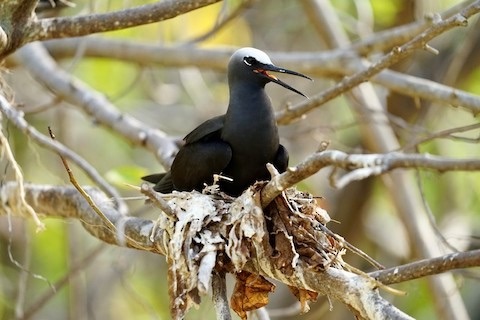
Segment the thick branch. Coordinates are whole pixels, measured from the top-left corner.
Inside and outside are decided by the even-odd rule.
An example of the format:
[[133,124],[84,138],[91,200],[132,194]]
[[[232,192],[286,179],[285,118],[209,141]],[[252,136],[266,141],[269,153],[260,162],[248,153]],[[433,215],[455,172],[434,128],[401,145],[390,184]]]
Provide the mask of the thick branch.
[[188,12],[221,1],[219,0],[167,0],[155,3],[115,12],[74,17],[67,17],[44,19],[30,23],[26,28],[26,35],[22,42],[26,43],[39,40],[89,35],[90,34],[123,29],[165,20],[175,17]]
[[23,42],[25,35],[25,27],[33,18],[36,5],[38,1],[36,0],[4,0],[0,2],[0,57],[18,48]]
[[[295,287],[302,285],[308,290],[319,292],[329,297],[337,300],[350,307],[353,313],[360,319],[413,319],[382,298],[375,288],[376,284],[366,277],[353,274],[349,272],[332,268],[328,268],[323,272],[319,273],[305,266],[302,270],[302,274],[297,276],[293,276],[286,278],[278,273],[274,267],[266,268],[261,266],[257,259],[253,259],[246,267],[251,271],[257,273],[259,269],[261,275],[275,279]],[[316,291],[321,287],[321,291]]]
[[80,81],[59,67],[40,43],[32,43],[19,50],[17,56],[22,65],[41,83],[66,101],[80,108],[87,114],[93,117],[95,121],[109,128],[125,137],[129,142],[139,145],[144,145],[155,154],[162,165],[169,167],[171,160],[177,149],[173,139],[166,136],[166,134],[156,129],[151,128],[129,115],[121,112],[101,94]]
[[[87,231],[98,239],[107,243],[121,246],[125,246],[157,253],[164,255],[166,251],[162,239],[163,230],[157,230],[155,237],[156,241],[152,242],[150,237],[155,222],[148,220],[125,216],[115,209],[110,198],[97,188],[89,187],[84,188],[99,208],[116,227],[118,234],[112,233],[77,190],[71,186],[54,186],[25,184],[25,198],[35,211],[50,217],[73,218],[79,220]],[[11,211],[18,199],[16,191],[17,183],[10,182],[0,186],[0,215],[4,215]]]
[[262,205],[266,205],[284,190],[307,178],[327,166],[331,166],[351,171],[335,182],[335,187],[343,187],[347,184],[353,181],[363,179],[372,176],[376,176],[398,168],[419,168],[440,171],[438,172],[453,171],[480,171],[480,159],[454,159],[426,154],[407,154],[394,152],[386,154],[348,154],[341,151],[333,150],[328,150],[313,154],[304,161],[296,166],[288,168],[286,172],[276,176],[266,185],[262,191]]
[[[79,39],[68,39],[47,41],[45,45],[56,58],[73,56],[80,47],[84,55],[88,57],[100,57],[120,60],[142,65],[149,64],[155,64],[172,67],[182,67],[193,66],[225,71],[228,60],[233,50],[217,49],[194,49],[186,50],[185,48],[165,47],[128,41],[93,37]],[[383,70],[369,80],[393,91],[414,97],[439,102],[443,105],[450,106],[460,106],[476,114],[480,112],[480,98],[476,95],[429,80],[416,77],[389,70]],[[365,70],[365,65],[355,54],[355,45],[351,48],[312,53],[296,52],[273,52],[269,53],[275,63],[298,71],[313,76],[335,77],[351,75]],[[283,111],[277,114],[277,121],[282,122],[287,122],[288,115]],[[306,102],[302,102],[296,106],[301,106]]]
[[[88,187],[84,188],[112,223],[116,225],[118,234],[114,234],[107,228],[81,195],[72,187],[43,186],[29,184],[25,186],[27,200],[35,210],[51,217],[73,218],[81,221],[85,229],[98,239],[111,244],[131,247],[164,255],[167,253],[167,247],[166,230],[159,228],[150,239],[155,222],[148,220],[124,216],[114,209],[107,197],[97,189]],[[255,257],[250,258],[245,266],[245,270],[275,279],[288,285],[321,293],[338,300],[350,307],[353,313],[362,319],[410,319],[410,318],[383,299],[375,289],[377,285],[373,280],[361,275],[356,275],[330,266],[321,271],[300,261],[294,274],[288,276],[273,263],[262,242],[253,241],[255,248]],[[437,274],[455,268],[478,266],[480,262],[480,250],[463,253],[458,253],[438,258],[419,261],[409,265],[371,273],[373,277],[384,283],[395,283],[412,279],[427,275]],[[0,215],[6,214],[17,200],[16,183],[6,183],[0,187]],[[188,202],[183,202],[182,206],[192,203],[198,211],[198,201],[203,202],[205,200],[193,200],[197,196],[193,194],[187,197]],[[203,206],[203,210],[215,210],[214,206],[208,209]],[[198,197],[208,197],[199,193]],[[181,210],[190,210],[187,206]],[[131,239],[126,244],[124,239]],[[220,303],[224,304],[225,296]]]
[[[287,266],[279,267],[269,252],[265,250],[265,242],[257,238],[265,229],[263,213],[254,208],[253,191],[248,191],[233,203],[218,202],[213,206],[207,205],[215,200],[211,197],[197,193],[178,193],[177,209],[183,213],[174,224],[159,222],[166,229],[158,228],[151,241],[150,236],[154,225],[153,221],[120,215],[113,207],[104,194],[94,188],[86,187],[85,189],[97,205],[117,228],[119,234],[113,234],[78,192],[72,187],[41,186],[28,184],[25,187],[27,200],[35,210],[51,217],[73,218],[81,221],[85,229],[100,240],[112,244],[131,247],[164,255],[170,253],[169,257],[182,256],[186,243],[171,243],[169,238],[181,233],[193,231],[188,227],[199,228],[197,217],[201,215],[218,227],[216,216],[225,218],[220,229],[229,234],[228,228],[224,229],[230,222],[243,236],[237,240],[251,242],[255,247],[250,254],[250,258],[244,268],[256,274],[262,274],[289,285],[325,294],[344,303],[361,319],[412,319],[383,299],[375,289],[376,283],[367,277],[358,275],[329,266],[324,269],[307,265],[303,260],[295,262],[295,274],[286,274],[292,269]],[[16,202],[16,183],[6,183],[0,187],[0,215],[7,213],[10,205]],[[197,237],[205,237],[219,231],[198,229],[198,233],[188,236],[189,241]],[[224,296],[219,303],[219,309],[224,310]],[[195,256],[195,260],[200,258],[200,264],[208,255]],[[234,255],[242,255],[247,253],[234,251]],[[195,219],[195,226],[186,219]],[[185,271],[177,268],[177,275]],[[216,244],[208,239],[209,246]],[[190,258],[187,263],[197,263]],[[123,242],[130,237],[133,241]],[[228,212],[222,211],[230,206]],[[236,247],[235,242],[228,245]],[[247,248],[238,243],[243,250]],[[211,247],[207,252],[214,252]],[[197,274],[202,274],[200,267]],[[218,237],[214,237],[218,241],[222,240]],[[201,202],[205,206],[198,206]]]

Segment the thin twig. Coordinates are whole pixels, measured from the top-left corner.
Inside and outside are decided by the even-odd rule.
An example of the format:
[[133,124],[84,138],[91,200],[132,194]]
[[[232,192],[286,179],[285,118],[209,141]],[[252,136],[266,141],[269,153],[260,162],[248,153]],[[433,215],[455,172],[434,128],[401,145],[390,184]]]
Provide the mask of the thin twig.
[[121,212],[127,212],[127,205],[121,200],[121,196],[119,194],[98,172],[95,168],[84,159],[74,152],[59,142],[51,139],[41,133],[27,122],[23,116],[23,113],[19,111],[8,102],[4,97],[0,95],[0,111],[16,128],[34,141],[39,145],[57,153],[66,159],[71,161],[83,170],[88,177],[110,196],[115,199],[115,202]]
[[57,292],[71,281],[71,279],[79,274],[79,272],[86,268],[105,248],[105,244],[100,244],[88,254],[81,260],[75,263],[68,271],[65,275],[53,284],[54,290],[48,290],[33,302],[25,312],[23,316],[19,319],[24,320],[31,319]]
[[[207,40],[216,34],[245,11],[245,10],[249,8],[255,0],[244,0],[230,13],[225,17],[217,21],[217,22],[212,29],[205,33],[186,42],[185,44],[189,45]],[[224,2],[223,5],[226,6],[227,2]]]
[[476,123],[470,125],[459,127],[443,130],[438,132],[432,133],[427,136],[422,138],[418,138],[410,142],[401,148],[403,150],[409,150],[414,148],[423,143],[428,142],[435,139],[442,138],[446,138],[465,141],[470,141],[474,143],[478,142],[478,138],[474,139],[467,140],[467,138],[460,137],[451,135],[454,133],[464,132],[474,130],[480,129],[480,123]]
[[[7,160],[10,164],[15,175],[15,179],[18,183],[18,191],[17,189],[18,197],[16,202],[17,207],[20,211],[24,211],[31,216],[35,223],[37,227],[37,231],[41,231],[45,229],[43,222],[41,222],[37,214],[33,209],[25,200],[24,179],[22,171],[20,166],[16,161],[7,139],[0,130],[0,154],[5,154]],[[0,108],[9,105],[5,98],[0,94]]]
[[[98,207],[88,193],[86,193],[84,189],[79,185],[72,172],[66,160],[63,156],[59,154],[59,156],[67,173],[69,177],[69,180],[72,184],[80,193],[88,203],[101,219],[106,226],[113,232],[117,233],[117,228],[105,215]],[[52,140],[57,140],[51,128],[48,127],[49,134]]]
[[146,183],[142,183],[141,187],[140,188],[140,192],[149,198],[155,206],[165,213],[168,217],[174,221],[178,219],[177,218],[176,215],[174,211],[169,205],[162,197],[161,194],[153,190],[153,189],[150,185]]
[[320,224],[319,226],[322,230],[325,233],[329,235],[334,238],[345,247],[352,252],[356,254],[362,258],[373,266],[378,269],[384,269],[385,267],[367,254],[347,241],[343,238],[333,232],[329,229]]

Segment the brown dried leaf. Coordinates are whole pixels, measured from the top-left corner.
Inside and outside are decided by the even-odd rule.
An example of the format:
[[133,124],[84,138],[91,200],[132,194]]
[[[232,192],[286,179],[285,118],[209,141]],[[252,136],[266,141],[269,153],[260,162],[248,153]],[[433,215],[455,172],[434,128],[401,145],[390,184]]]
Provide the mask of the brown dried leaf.
[[276,268],[282,271],[282,273],[289,276],[294,273],[293,261],[297,256],[293,249],[293,244],[291,239],[283,232],[278,232],[275,237],[275,242],[274,255],[272,255],[272,259],[274,262]]
[[248,316],[246,312],[260,308],[268,304],[268,294],[274,291],[275,285],[268,281],[262,276],[243,271],[243,272],[237,274],[237,279],[231,299],[231,307],[237,314],[240,318],[246,320]]
[[289,286],[289,288],[299,301],[301,305],[301,313],[303,314],[309,311],[310,310],[309,303],[311,301],[316,301],[319,293],[295,287]]

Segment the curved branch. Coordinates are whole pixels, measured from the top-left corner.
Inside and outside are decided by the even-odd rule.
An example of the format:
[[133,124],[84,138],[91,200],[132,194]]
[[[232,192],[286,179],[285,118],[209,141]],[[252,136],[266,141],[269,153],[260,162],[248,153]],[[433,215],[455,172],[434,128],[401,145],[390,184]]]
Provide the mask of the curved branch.
[[71,161],[85,172],[87,176],[109,195],[114,198],[120,212],[126,212],[127,208],[118,191],[109,184],[98,172],[92,165],[73,151],[61,143],[53,140],[40,132],[36,129],[28,124],[23,115],[23,114],[16,109],[0,94],[0,113],[5,115],[6,118],[21,132],[32,139],[36,143],[41,146],[55,152],[60,155]]
[[385,154],[348,154],[344,152],[335,150],[328,150],[313,154],[295,167],[289,167],[286,172],[279,175],[274,176],[270,182],[261,190],[262,206],[266,206],[284,190],[292,186],[314,174],[323,168],[328,166],[332,166],[350,171],[338,180],[334,181],[334,185],[339,188],[343,187],[352,181],[364,179],[368,177],[380,175],[392,170],[400,168],[418,168],[434,170],[441,172],[450,171],[480,171],[480,159],[454,159],[426,154],[407,154],[396,152]]
[[[154,228],[155,223],[149,220],[124,216],[115,210],[108,198],[96,188],[84,187],[98,206],[122,234],[115,234],[108,230],[101,220],[75,188],[71,187],[25,184],[26,198],[35,210],[51,217],[73,218],[82,222],[84,228],[95,237],[110,244],[130,247],[159,254],[166,255],[169,249],[168,243],[172,225],[165,227],[168,229]],[[361,319],[412,319],[381,297],[376,289],[377,284],[370,278],[332,267],[327,267],[323,270],[308,265],[302,260],[298,261],[293,274],[286,275],[276,264],[261,242],[253,241],[255,256],[248,260],[244,266],[244,270],[272,278],[290,286],[321,293],[338,300],[350,307],[353,313]],[[369,274],[383,283],[395,283],[412,279],[427,275],[437,274],[455,268],[478,266],[480,262],[480,250],[463,253],[457,253],[438,258],[428,259],[397,268],[374,272]],[[17,199],[17,183],[10,182],[0,186],[0,215],[5,214]],[[182,212],[189,212],[188,206],[191,202],[198,212],[198,203],[206,200],[194,200],[195,197],[203,198],[208,196],[197,194],[179,194]],[[220,210],[220,213],[209,213],[224,215],[223,209],[202,207],[202,210]],[[125,243],[126,238],[134,239]]]
[[347,305],[354,314],[360,319],[399,319],[413,319],[382,298],[376,289],[376,284],[366,277],[360,275],[356,275],[346,271],[333,268],[328,268],[323,272],[319,273],[306,266],[302,270],[303,272],[301,281],[297,277],[293,276],[289,279],[281,278],[273,269],[266,269],[261,267],[255,259],[245,267],[249,270],[257,272],[260,270],[260,274],[277,280],[280,278],[282,283],[288,283],[292,286],[298,286],[302,283],[307,290],[315,291],[322,286],[322,294],[335,299]]
[[20,63],[42,84],[47,87],[55,94],[62,97],[66,101],[80,108],[87,114],[91,116],[99,123],[111,129],[115,132],[120,134],[133,144],[146,146],[151,151],[155,154],[157,158],[164,167],[169,167],[171,161],[177,149],[174,139],[170,138],[164,133],[157,129],[150,128],[145,124],[127,114],[121,112],[101,94],[80,81],[59,67],[40,43],[33,43],[24,47],[17,52],[16,56]]
[[[234,50],[227,49],[195,49],[185,50],[185,48],[165,47],[122,40],[109,39],[96,37],[90,37],[79,39],[67,39],[47,41],[45,45],[52,55],[57,58],[73,56],[80,46],[84,55],[94,57],[111,58],[142,65],[147,64],[155,64],[172,67],[180,67],[193,66],[225,71],[228,59]],[[385,69],[368,80],[394,91],[414,97],[439,102],[443,105],[452,106],[461,106],[475,114],[480,112],[480,98],[476,95],[429,80]],[[274,52],[268,53],[274,62],[306,74],[327,77],[347,76],[365,70],[365,66],[355,54],[356,46],[349,49],[341,49],[314,53],[294,52]],[[284,111],[277,113],[277,119],[281,122],[288,122]],[[295,107],[302,107],[307,101],[299,104]],[[11,59],[10,64],[15,63]]]
[[[198,229],[198,233],[187,235],[187,241],[191,241],[195,237],[211,236],[220,230],[228,237],[229,232],[228,225],[245,234],[239,238],[233,237],[241,243],[227,243],[222,250],[226,253],[230,245],[234,250],[239,244],[243,252],[234,251],[236,256],[246,254],[245,250],[250,250],[251,258],[247,261],[231,260],[235,266],[243,265],[246,270],[256,274],[262,274],[292,286],[325,294],[344,303],[361,319],[379,319],[390,318],[407,319],[411,318],[384,300],[375,289],[376,284],[370,278],[345,271],[333,266],[341,262],[335,261],[329,266],[320,267],[315,259],[310,266],[302,260],[295,262],[293,275],[291,267],[278,265],[280,261],[273,258],[264,245],[264,241],[259,237],[259,233],[264,234],[265,224],[262,211],[256,209],[255,201],[252,197],[254,193],[250,190],[232,203],[213,199],[213,197],[196,193],[178,193],[176,200],[171,200],[183,214],[178,214],[178,220],[173,224],[158,220],[162,227],[154,230],[154,221],[124,216],[114,209],[107,197],[97,189],[89,187],[84,188],[98,206],[116,227],[118,234],[112,233],[76,189],[70,186],[65,187],[25,184],[26,198],[35,210],[51,217],[73,218],[81,221],[84,228],[95,237],[107,243],[139,249],[165,255],[170,260],[178,255],[183,260],[182,254],[185,244],[176,242],[178,233],[191,233],[189,218],[195,220],[195,231],[199,227],[197,218],[202,215],[215,226],[220,226],[215,222],[220,215],[228,220],[223,221],[219,230],[208,230]],[[11,204],[15,203],[17,183],[10,182],[0,186],[0,215],[5,214]],[[225,312],[224,296],[218,307]],[[186,270],[174,269],[168,273],[176,272],[178,276]],[[252,221],[258,228],[254,230],[250,229]],[[250,248],[244,241],[251,242],[254,247]],[[216,243],[206,239],[211,247]],[[209,247],[206,252],[216,253]],[[208,260],[208,253],[201,261]],[[133,241],[123,242],[130,237]],[[222,240],[216,235],[216,241]],[[194,263],[191,257],[188,263]],[[171,252],[175,248],[182,249]],[[216,205],[210,205],[216,201]],[[199,269],[199,275],[203,272]]]
[[440,257],[425,259],[406,264],[404,265],[369,273],[370,276],[387,285],[397,283],[403,282],[428,276],[437,274],[455,269],[480,266],[480,249],[470,251],[452,253]]
[[[166,249],[162,240],[163,230],[156,230],[156,242],[152,242],[150,238],[154,225],[153,221],[138,218],[125,216],[114,207],[112,201],[102,192],[98,188],[90,187],[84,187],[84,189],[112,224],[116,225],[117,235],[107,228],[104,222],[83,197],[73,186],[60,186],[25,184],[25,198],[35,211],[43,214],[49,217],[72,218],[79,220],[87,232],[102,241],[111,244],[139,249],[165,255]],[[0,215],[4,215],[18,200],[16,190],[19,186],[14,182],[8,182],[0,186]]]
[[33,42],[33,41],[67,37],[82,36],[102,32],[118,30],[152,23],[169,19],[188,12],[221,1],[219,0],[167,0],[145,5],[115,12],[73,17],[67,17],[43,19],[32,22],[26,26],[23,43]]
[[[429,50],[428,42],[445,32],[453,28],[461,26],[467,26],[468,22],[468,18],[480,12],[480,1],[476,1],[475,3],[462,10],[461,12],[447,19],[443,20],[439,17],[438,21],[436,21],[426,30],[408,42],[394,49],[366,68],[350,76],[345,77],[344,79],[332,87],[306,101],[293,106],[288,107],[277,114],[277,119],[279,123],[284,124],[290,123],[316,107],[325,103],[366,81],[382,71],[412,54],[415,50],[422,49]],[[480,110],[475,110],[476,115]]]

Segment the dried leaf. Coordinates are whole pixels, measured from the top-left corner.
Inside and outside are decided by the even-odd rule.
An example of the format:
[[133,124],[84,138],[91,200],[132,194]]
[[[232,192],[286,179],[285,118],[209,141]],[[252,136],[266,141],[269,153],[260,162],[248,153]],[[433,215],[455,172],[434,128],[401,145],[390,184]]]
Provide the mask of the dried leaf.
[[254,191],[250,189],[245,192],[231,204],[227,216],[227,220],[223,222],[227,225],[231,225],[225,250],[233,265],[237,271],[241,271],[244,266],[250,258],[252,247],[252,242],[261,243],[265,234],[264,229],[264,217],[258,196],[254,197]]
[[289,288],[299,301],[301,305],[301,312],[302,314],[308,312],[310,309],[309,302],[312,301],[312,302],[317,300],[318,294],[319,293],[295,287],[289,286]]
[[268,304],[268,294],[274,291],[275,285],[266,280],[265,278],[259,275],[252,274],[245,271],[237,274],[237,281],[231,299],[231,307],[238,315],[242,319],[246,320],[248,316],[246,312],[260,308]]

